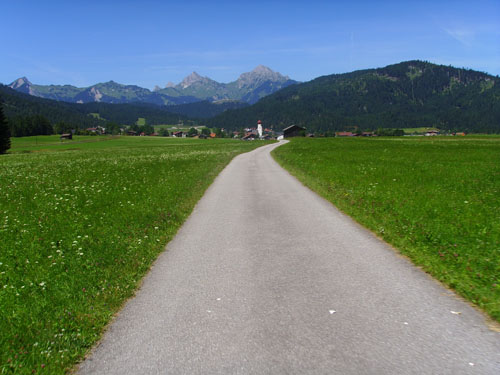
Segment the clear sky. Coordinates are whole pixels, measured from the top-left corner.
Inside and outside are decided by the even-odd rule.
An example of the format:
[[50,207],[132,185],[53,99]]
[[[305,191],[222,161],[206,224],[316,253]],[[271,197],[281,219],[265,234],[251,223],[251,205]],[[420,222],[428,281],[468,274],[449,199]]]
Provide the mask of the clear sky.
[[111,80],[151,88],[156,85],[163,86],[169,81],[177,83],[193,71],[221,82],[232,82],[242,73],[262,64],[300,81],[307,81],[322,75],[383,66],[411,59],[427,60],[434,63],[470,68],[500,76],[500,0],[454,1],[450,0],[386,1],[316,1],[237,1],[99,0],[74,1],[70,0],[0,0],[0,82],[8,83],[22,76],[37,84],[71,84],[81,87]]

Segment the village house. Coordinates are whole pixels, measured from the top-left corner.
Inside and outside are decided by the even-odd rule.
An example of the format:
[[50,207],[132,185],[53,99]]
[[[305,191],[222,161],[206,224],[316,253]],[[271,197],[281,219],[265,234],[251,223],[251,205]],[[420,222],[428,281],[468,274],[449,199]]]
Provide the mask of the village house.
[[429,130],[431,131],[427,131],[425,134],[425,136],[436,136],[440,134],[441,133],[437,130]]
[[184,138],[186,137],[186,133],[182,131],[172,132],[172,137],[180,138]]
[[304,133],[305,130],[306,129],[297,125],[292,125],[284,129],[283,130],[283,134],[284,138],[289,138],[293,137],[300,136]]
[[259,137],[258,136],[258,135],[252,132],[250,132],[246,134],[240,139],[245,140],[254,140]]
[[351,137],[355,136],[355,134],[351,132],[337,132],[335,133],[336,137]]
[[87,128],[86,131],[95,134],[105,134],[105,128],[104,128],[100,126],[96,126],[98,127]]

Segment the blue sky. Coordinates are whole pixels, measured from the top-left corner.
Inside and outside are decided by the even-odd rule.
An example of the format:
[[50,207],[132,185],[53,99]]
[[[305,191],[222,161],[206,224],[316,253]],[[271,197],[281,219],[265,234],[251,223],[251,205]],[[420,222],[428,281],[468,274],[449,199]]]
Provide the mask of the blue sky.
[[475,69],[500,76],[500,0],[454,1],[314,1],[188,1],[119,0],[58,1],[2,0],[0,5],[2,20],[0,27],[0,82],[9,83],[20,76],[27,76],[31,82],[39,84],[70,84],[82,87],[109,80],[151,88],[156,85],[163,86],[169,81],[177,83],[193,71],[221,82],[232,82],[242,73],[262,64],[300,81],[307,81],[322,75],[383,66],[411,59],[427,60],[435,63]]

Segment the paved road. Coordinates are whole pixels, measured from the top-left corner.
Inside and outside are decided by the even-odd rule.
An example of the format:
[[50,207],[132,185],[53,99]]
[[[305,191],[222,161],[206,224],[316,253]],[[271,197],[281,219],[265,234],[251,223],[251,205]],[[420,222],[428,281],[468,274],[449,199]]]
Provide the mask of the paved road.
[[236,157],[214,182],[178,234],[159,258],[135,298],[126,305],[91,356],[80,367],[80,374],[406,374],[500,374],[500,333],[488,329],[482,315],[456,297],[372,235],[299,183],[275,163],[269,153],[276,144]]

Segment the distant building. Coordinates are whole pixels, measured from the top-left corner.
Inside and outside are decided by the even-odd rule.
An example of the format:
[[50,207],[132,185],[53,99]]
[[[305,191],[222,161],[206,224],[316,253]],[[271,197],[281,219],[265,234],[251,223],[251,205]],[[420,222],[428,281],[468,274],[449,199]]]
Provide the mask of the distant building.
[[336,137],[351,137],[355,136],[355,134],[351,132],[336,132]]
[[173,132],[172,135],[174,137],[181,138],[185,138],[187,134],[182,131],[176,131],[178,132]]
[[72,133],[63,133],[65,134],[61,134],[60,138],[61,140],[65,139],[72,140]]
[[255,140],[258,136],[258,135],[252,132],[250,132],[246,134],[242,137],[242,140]]
[[435,130],[430,130],[432,131],[427,131],[425,134],[425,136],[436,136],[440,134],[439,131]]
[[98,127],[88,128],[86,130],[87,132],[95,134],[105,134],[105,128],[104,128],[100,126],[96,126]]
[[284,138],[289,138],[298,136],[302,136],[304,134],[305,128],[296,125],[292,125],[284,129],[283,130],[283,134]]

